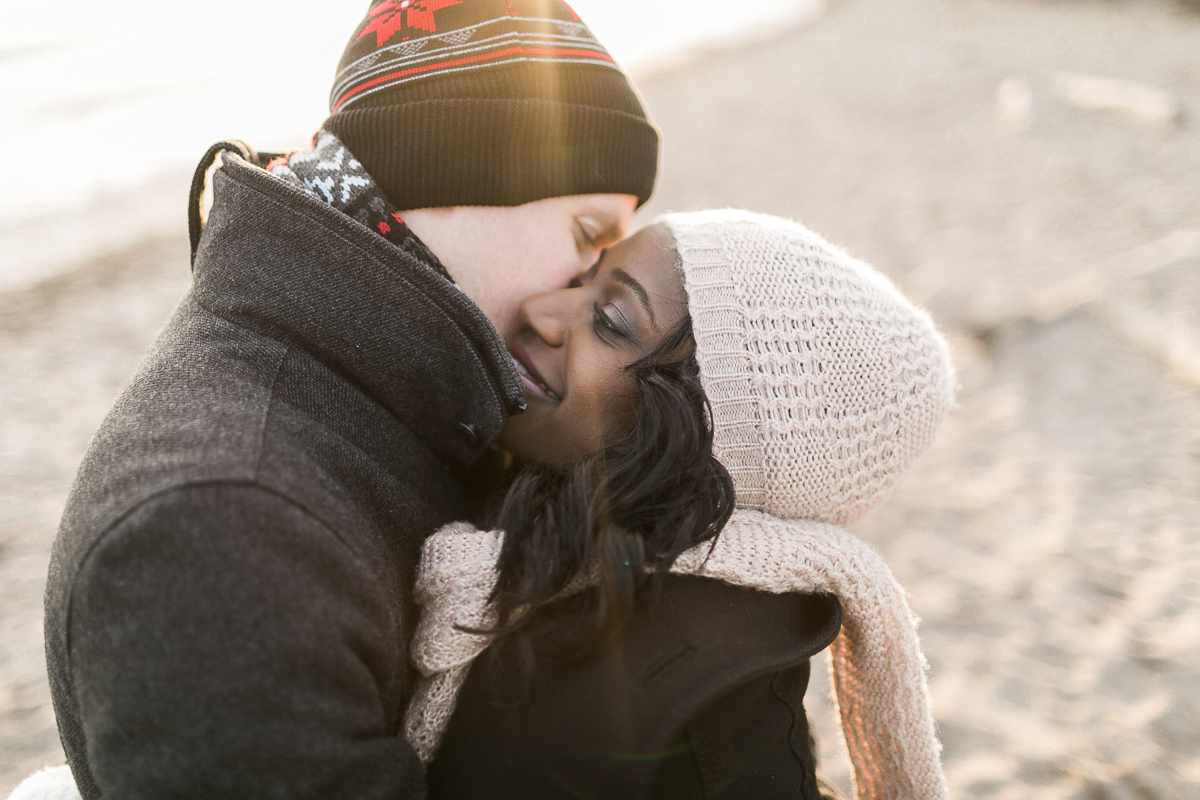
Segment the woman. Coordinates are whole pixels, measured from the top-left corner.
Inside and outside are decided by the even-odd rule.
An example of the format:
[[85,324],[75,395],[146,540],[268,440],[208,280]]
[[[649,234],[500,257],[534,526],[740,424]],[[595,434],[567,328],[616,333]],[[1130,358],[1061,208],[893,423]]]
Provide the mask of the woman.
[[424,612],[411,652],[424,678],[406,721],[406,735],[427,762],[431,797],[818,797],[815,766],[801,704],[811,655],[833,641],[833,674],[859,797],[939,798],[945,794],[919,650],[904,596],[875,552],[839,528],[865,515],[930,441],[952,402],[952,375],[944,345],[929,320],[883,278],[794,223],[744,212],[720,211],[669,216],[620,244],[566,290],[530,297],[521,305],[521,328],[508,344],[524,380],[530,409],[510,422],[503,441],[519,468],[483,532],[463,523],[446,527],[426,543],[417,590]]

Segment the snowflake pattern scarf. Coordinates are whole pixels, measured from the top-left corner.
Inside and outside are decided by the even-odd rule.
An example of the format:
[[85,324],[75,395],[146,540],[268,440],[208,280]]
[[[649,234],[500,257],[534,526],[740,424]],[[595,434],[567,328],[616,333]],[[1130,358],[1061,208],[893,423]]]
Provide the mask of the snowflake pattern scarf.
[[453,284],[453,279],[437,257],[412,231],[362,165],[334,134],[321,129],[314,137],[314,148],[310,151],[296,151],[276,158],[266,166],[268,172],[314,195],[383,237],[393,244],[434,269]]

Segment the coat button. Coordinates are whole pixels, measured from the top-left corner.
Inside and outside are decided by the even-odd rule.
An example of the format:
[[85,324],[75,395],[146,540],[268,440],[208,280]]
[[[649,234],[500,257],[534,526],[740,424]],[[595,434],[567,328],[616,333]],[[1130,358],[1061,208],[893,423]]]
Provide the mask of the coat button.
[[460,422],[456,424],[455,429],[456,434],[460,441],[468,447],[473,447],[477,446],[479,441],[476,426],[472,424]]

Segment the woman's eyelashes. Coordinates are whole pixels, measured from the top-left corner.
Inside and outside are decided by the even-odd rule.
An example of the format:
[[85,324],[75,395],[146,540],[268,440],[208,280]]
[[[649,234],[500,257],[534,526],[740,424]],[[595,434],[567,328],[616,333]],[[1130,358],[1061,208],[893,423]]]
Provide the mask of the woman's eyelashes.
[[606,279],[602,284],[595,283],[606,251],[601,251],[600,259],[589,270],[574,277],[567,284],[567,289],[578,289],[591,286],[593,290],[590,294],[594,297],[599,293],[602,297],[602,301],[593,301],[592,306],[593,327],[598,336],[607,343],[614,344],[619,340],[632,340],[635,336],[634,326],[618,304],[611,302],[608,296],[613,289],[613,281]]
[[[626,340],[632,337],[627,321],[615,305],[603,306],[597,301],[593,306],[594,326],[598,336],[603,340],[614,344],[618,340]],[[612,309],[613,313],[609,313],[606,309]]]

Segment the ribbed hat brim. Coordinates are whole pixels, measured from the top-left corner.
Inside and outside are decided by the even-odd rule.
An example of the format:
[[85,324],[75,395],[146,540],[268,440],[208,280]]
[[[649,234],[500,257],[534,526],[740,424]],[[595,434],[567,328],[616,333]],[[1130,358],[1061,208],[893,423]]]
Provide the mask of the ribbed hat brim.
[[643,204],[652,194],[657,166],[659,133],[644,117],[615,110],[532,98],[528,99],[440,99],[347,110],[330,117],[324,126],[344,141],[399,209],[472,205],[514,206],[548,197],[600,193],[631,194]]

